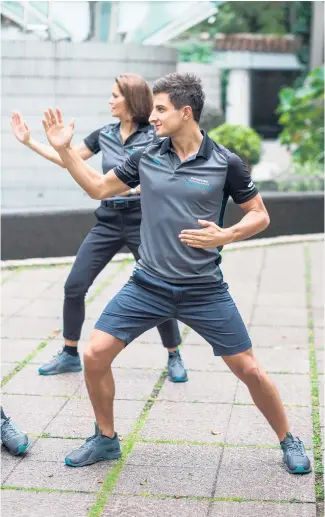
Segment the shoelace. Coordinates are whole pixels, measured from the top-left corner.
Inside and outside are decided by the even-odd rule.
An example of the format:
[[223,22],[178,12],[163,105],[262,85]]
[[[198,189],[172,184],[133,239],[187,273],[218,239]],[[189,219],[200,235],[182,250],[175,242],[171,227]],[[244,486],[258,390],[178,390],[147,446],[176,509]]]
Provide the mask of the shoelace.
[[291,452],[293,452],[298,455],[302,457],[306,456],[305,455],[305,452],[303,444],[299,438],[295,438],[297,439],[293,439],[290,443],[287,444],[287,449]]
[[6,435],[8,438],[12,438],[18,435],[19,435],[19,431],[17,430],[13,424],[10,419],[7,419],[2,425],[3,428],[5,426],[4,432],[5,430]]
[[98,438],[100,436],[97,434],[95,434],[86,439],[85,443],[79,448],[83,449],[87,449],[90,446],[91,442]]
[[55,359],[59,356],[63,354],[64,350],[62,349],[61,349],[57,351],[55,355],[53,355],[52,359]]

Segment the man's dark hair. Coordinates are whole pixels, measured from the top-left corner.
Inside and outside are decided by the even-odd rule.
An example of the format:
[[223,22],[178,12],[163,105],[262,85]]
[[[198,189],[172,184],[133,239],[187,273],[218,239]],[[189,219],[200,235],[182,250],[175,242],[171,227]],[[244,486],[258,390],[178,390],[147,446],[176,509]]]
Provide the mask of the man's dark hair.
[[166,93],[169,95],[169,99],[176,109],[189,105],[192,109],[194,120],[199,123],[200,118],[204,103],[205,97],[204,91],[203,91],[201,79],[192,73],[177,73],[175,72],[158,79],[154,82],[153,89],[153,94]]

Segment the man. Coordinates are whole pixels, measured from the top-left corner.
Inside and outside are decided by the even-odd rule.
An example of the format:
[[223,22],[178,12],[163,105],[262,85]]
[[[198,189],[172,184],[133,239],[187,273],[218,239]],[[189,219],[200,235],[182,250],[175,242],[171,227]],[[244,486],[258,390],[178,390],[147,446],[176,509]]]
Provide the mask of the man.
[[[154,104],[151,120],[155,125],[157,137],[169,137],[162,140],[158,139],[144,149],[131,155],[123,165],[116,167],[103,176],[83,162],[70,145],[73,134],[74,121],[65,127],[60,111],[47,110],[43,123],[49,142],[57,150],[70,173],[81,187],[94,199],[102,199],[141,183],[142,195],[142,214],[140,258],[129,281],[109,303],[96,324],[90,343],[84,353],[86,383],[96,418],[96,432],[82,447],[72,452],[65,460],[68,466],[84,466],[100,460],[120,458],[120,445],[114,429],[113,416],[114,382],[110,365],[123,348],[144,332],[171,317],[176,318],[192,328],[211,344],[214,354],[221,357],[236,376],[246,384],[256,405],[266,418],[278,436],[288,470],[293,474],[311,472],[311,467],[302,442],[291,434],[284,408],[274,384],[258,363],[253,354],[250,340],[243,322],[222,278],[219,248],[231,242],[248,238],[265,229],[269,223],[269,216],[243,162],[234,154],[213,142],[198,126],[204,102],[204,95],[200,80],[192,74],[174,73],[156,81],[153,88]],[[243,208],[244,216],[239,223],[229,228],[222,229],[224,212],[229,195]]]

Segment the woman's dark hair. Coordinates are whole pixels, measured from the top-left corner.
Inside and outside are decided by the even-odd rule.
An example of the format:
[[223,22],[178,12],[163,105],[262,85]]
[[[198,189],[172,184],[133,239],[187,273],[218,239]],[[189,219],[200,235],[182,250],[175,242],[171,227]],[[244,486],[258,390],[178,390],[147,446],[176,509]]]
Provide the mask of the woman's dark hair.
[[145,124],[149,123],[149,118],[153,108],[152,93],[146,81],[140,76],[136,74],[123,74],[115,78],[116,82],[121,93],[125,98],[127,109],[135,123],[140,124]]
[[192,73],[180,73],[174,72],[156,80],[153,86],[153,94],[155,95],[161,93],[167,93],[170,101],[177,110],[185,106],[191,106],[194,120],[198,123],[199,122],[205,99],[205,95],[202,86],[201,79]]

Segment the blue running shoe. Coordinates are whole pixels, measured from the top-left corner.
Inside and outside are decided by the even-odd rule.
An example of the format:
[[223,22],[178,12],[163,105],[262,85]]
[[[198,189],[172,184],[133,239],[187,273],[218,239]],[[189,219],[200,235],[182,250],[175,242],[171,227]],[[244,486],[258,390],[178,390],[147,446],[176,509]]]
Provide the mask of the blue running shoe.
[[303,474],[312,472],[310,460],[306,454],[303,442],[298,438],[294,438],[291,433],[287,433],[286,437],[280,444],[283,451],[283,460],[285,464],[288,471],[292,474]]
[[95,426],[95,434],[87,439],[85,443],[79,448],[75,450],[65,458],[66,465],[73,467],[81,467],[93,464],[100,461],[120,459],[121,455],[120,443],[116,432],[113,438],[103,436],[96,423]]
[[178,350],[174,352],[169,352],[168,363],[168,377],[171,382],[177,383],[189,381],[188,380],[187,372],[184,366],[182,359]]
[[1,418],[1,439],[2,443],[12,455],[16,456],[25,454],[29,448],[31,444],[27,435],[23,432],[18,429],[18,428],[10,418]]
[[82,367],[79,355],[73,356],[62,350],[55,356],[53,358],[50,362],[46,363],[39,368],[38,371],[40,375],[54,375],[71,372],[80,372],[82,369]]

